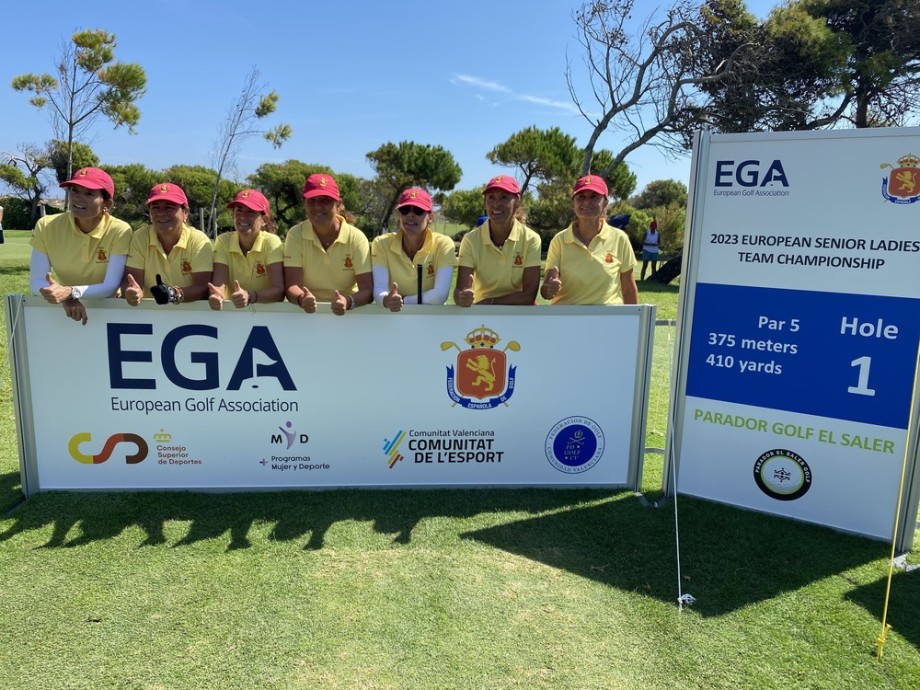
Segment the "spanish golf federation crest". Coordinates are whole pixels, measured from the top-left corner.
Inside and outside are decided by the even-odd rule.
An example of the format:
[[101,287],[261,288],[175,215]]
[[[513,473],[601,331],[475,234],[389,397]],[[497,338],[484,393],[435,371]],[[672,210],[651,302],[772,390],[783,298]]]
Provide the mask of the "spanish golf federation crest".
[[881,164],[881,169],[891,169],[887,177],[883,177],[882,184],[882,196],[890,202],[900,204],[909,204],[920,200],[920,162],[920,158],[913,154],[908,154],[898,159],[898,168],[886,163]]
[[468,349],[463,349],[453,341],[446,341],[441,343],[442,352],[455,347],[458,351],[456,366],[447,366],[447,392],[454,403],[469,409],[491,409],[501,404],[506,404],[513,394],[515,383],[516,367],[508,365],[506,351],[510,350],[516,352],[520,350],[520,344],[512,339],[503,349],[496,349],[501,338],[495,331],[483,325],[468,333],[465,339],[465,344]]

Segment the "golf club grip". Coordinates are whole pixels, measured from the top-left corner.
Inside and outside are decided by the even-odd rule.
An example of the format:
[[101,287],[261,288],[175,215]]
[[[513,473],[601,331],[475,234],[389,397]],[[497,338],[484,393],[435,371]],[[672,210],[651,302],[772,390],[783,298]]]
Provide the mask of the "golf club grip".
[[422,291],[423,264],[416,264],[417,272],[417,289],[418,303],[420,306],[423,302]]

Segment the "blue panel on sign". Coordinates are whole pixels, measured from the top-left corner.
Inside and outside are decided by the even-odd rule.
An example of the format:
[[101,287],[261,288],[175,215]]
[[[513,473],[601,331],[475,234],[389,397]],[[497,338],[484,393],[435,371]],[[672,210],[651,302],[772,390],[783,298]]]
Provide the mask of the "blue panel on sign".
[[903,429],[907,427],[920,333],[920,299],[717,285],[699,283],[696,288],[686,395]]

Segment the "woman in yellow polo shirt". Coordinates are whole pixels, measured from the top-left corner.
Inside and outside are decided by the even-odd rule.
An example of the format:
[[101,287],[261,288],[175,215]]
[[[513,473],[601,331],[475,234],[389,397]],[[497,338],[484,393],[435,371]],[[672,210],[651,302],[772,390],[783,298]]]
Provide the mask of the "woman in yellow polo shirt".
[[[404,191],[396,208],[400,214],[400,230],[395,233],[388,233],[374,239],[371,248],[371,258],[375,301],[392,312],[399,312],[404,304],[421,304],[441,305],[445,303],[449,295],[454,269],[454,243],[448,236],[431,231],[433,205],[430,195],[423,189],[414,187]],[[421,265],[422,292],[419,300],[418,273]]]
[[576,218],[569,227],[554,236],[548,249],[544,282],[541,287],[541,296],[555,304],[580,304],[595,305],[638,304],[638,291],[633,270],[637,262],[629,239],[625,232],[608,224],[605,215],[608,199],[608,188],[603,178],[595,175],[581,177],[575,184],[572,193],[573,208]]
[[239,309],[258,302],[277,302],[282,300],[284,295],[283,262],[283,249],[281,239],[268,230],[270,219],[269,202],[260,191],[252,189],[246,189],[239,192],[227,206],[232,209],[235,231],[221,234],[215,242],[213,276],[209,286],[209,303],[212,309],[221,310],[225,299],[229,299]]
[[369,253],[369,244],[363,232],[348,222],[345,217],[337,212],[341,199],[336,181],[332,176],[324,173],[310,175],[306,181],[303,196],[308,219],[289,229],[284,246],[284,280],[287,299],[308,313],[316,312],[317,302],[329,302],[333,314],[344,315],[346,311],[369,303],[372,298],[373,285]]
[[206,298],[213,268],[213,252],[210,240],[204,233],[188,225],[189,207],[186,195],[179,186],[171,183],[160,183],[151,188],[147,202],[151,223],[135,232],[129,250],[123,294],[130,305],[137,306],[145,295],[153,297],[158,304],[178,304]]
[[534,305],[539,284],[541,260],[541,241],[539,235],[518,220],[521,200],[519,186],[512,176],[500,175],[491,179],[483,191],[484,204],[488,220],[465,235],[460,245],[457,283],[454,294],[455,303],[465,308],[475,304]]
[[67,191],[70,210],[65,213],[41,218],[34,228],[31,240],[30,287],[33,294],[42,295],[50,304],[62,304],[67,317],[87,324],[87,314],[82,299],[112,297],[122,282],[132,231],[127,223],[111,216],[115,186],[110,176],[99,168],[87,167],[76,171],[71,179],[59,185]]

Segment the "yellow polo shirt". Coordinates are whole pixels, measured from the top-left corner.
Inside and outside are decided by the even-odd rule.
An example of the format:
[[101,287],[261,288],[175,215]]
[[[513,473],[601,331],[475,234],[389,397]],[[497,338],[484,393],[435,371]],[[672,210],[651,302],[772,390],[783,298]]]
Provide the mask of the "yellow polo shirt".
[[160,274],[164,284],[185,288],[192,285],[192,274],[202,272],[212,273],[213,267],[213,252],[210,240],[204,233],[184,223],[179,240],[169,253],[165,254],[154,229],[150,224],[134,232],[127,260],[127,267],[143,270],[145,282],[145,296],[150,297],[150,287],[156,284],[156,275]]
[[297,224],[288,231],[284,246],[284,265],[288,267],[299,267],[303,269],[304,283],[318,301],[327,302],[333,300],[336,289],[342,294],[349,294],[357,291],[357,275],[371,272],[368,240],[362,231],[346,222],[344,217],[338,216],[341,226],[337,237],[328,250],[324,250],[309,221]]
[[606,223],[587,247],[574,236],[574,224],[556,234],[550,243],[545,264],[546,268],[558,267],[562,287],[551,304],[571,304],[604,305],[623,304],[620,274],[634,269],[637,262],[629,239],[625,232]]
[[234,280],[238,280],[242,288],[248,291],[256,291],[271,287],[268,271],[268,265],[283,262],[283,245],[279,236],[263,231],[259,232],[251,249],[244,255],[239,242],[239,234],[234,231],[218,235],[214,251],[214,263],[220,263],[228,266],[229,275],[225,290],[227,300],[231,293]]
[[114,255],[128,255],[132,236],[131,226],[123,221],[106,214],[90,233],[84,233],[76,226],[74,218],[70,212],[42,217],[35,225],[30,243],[33,248],[47,255],[61,285],[94,285],[104,281],[110,257]]
[[381,266],[386,268],[389,276],[387,288],[394,282],[398,283],[400,294],[404,297],[418,294],[417,265],[422,264],[422,292],[434,289],[436,275],[439,269],[446,267],[453,267],[455,255],[453,240],[445,235],[426,229],[424,243],[411,261],[401,246],[404,234],[401,229],[396,233],[389,233],[375,238],[371,247],[371,261],[373,266]]
[[541,240],[537,233],[515,220],[510,235],[501,249],[492,243],[489,228],[491,222],[487,221],[467,234],[462,239],[459,254],[459,266],[473,269],[473,280],[474,300],[478,301],[521,291],[524,268],[541,266]]

